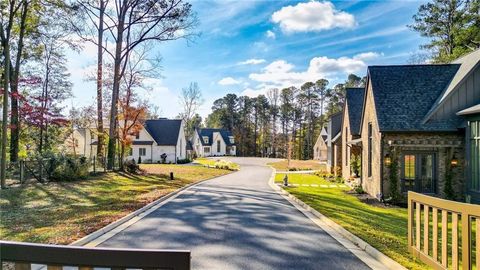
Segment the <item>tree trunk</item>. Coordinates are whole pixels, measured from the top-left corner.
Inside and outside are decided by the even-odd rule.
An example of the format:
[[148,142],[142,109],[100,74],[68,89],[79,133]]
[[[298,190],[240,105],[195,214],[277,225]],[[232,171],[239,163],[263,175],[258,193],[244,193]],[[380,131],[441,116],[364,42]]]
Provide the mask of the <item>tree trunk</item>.
[[[118,110],[119,90],[120,86],[121,74],[120,70],[122,62],[122,46],[124,30],[124,22],[125,10],[120,10],[121,14],[119,17],[119,21],[117,31],[117,35],[115,55],[114,64],[114,79],[112,92],[112,96],[110,118],[108,146],[108,154],[107,169],[112,170],[115,156],[116,145],[117,131],[117,118]],[[123,6],[120,8],[125,9],[125,7]]]
[[23,41],[26,28],[26,25],[25,25],[28,12],[28,1],[23,1],[23,5],[20,24],[20,29],[17,52],[16,56],[14,69],[11,75],[11,94],[12,92],[11,101],[11,130],[10,153],[10,160],[15,163],[18,159],[19,148],[20,126],[19,115],[18,100],[16,94],[18,94],[18,83],[20,68],[20,63],[21,61],[24,43]]
[[103,73],[103,47],[102,49],[103,40],[104,18],[105,4],[103,0],[100,0],[99,18],[98,33],[97,58],[97,121],[98,133],[97,154],[97,158],[101,161],[103,157],[104,139],[103,116],[103,93],[102,95],[103,79],[102,77]]
[[[10,49],[8,41],[6,41],[2,34],[2,41],[4,49],[4,74],[3,79],[4,83],[3,86],[4,90],[3,95],[3,108],[2,121],[1,158],[0,163],[1,161],[0,170],[0,185],[2,189],[6,187],[6,160],[7,162],[6,154],[8,123],[8,95],[10,72]],[[3,34],[3,28],[0,24],[0,30]]]

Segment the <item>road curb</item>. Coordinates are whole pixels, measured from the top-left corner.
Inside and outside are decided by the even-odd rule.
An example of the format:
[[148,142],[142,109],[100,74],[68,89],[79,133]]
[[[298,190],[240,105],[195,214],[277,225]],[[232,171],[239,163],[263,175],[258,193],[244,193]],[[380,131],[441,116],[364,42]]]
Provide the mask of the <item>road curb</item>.
[[[276,169],[270,166],[273,171],[269,183],[271,187],[289,201],[293,205],[320,227],[348,249],[373,269],[407,270],[407,269],[366,242],[348,231],[336,223],[308,205],[291,194],[287,191],[275,184]],[[374,260],[378,263],[373,262],[355,250],[342,240],[346,240],[351,244],[363,251],[371,257]],[[318,219],[318,223],[306,214],[309,213]],[[339,239],[340,235],[344,239]]]
[[[190,188],[198,185],[206,181],[210,180],[230,174],[230,173],[224,175],[213,177],[189,184],[174,191],[146,205],[141,208],[136,210],[96,231],[87,235],[80,239],[73,242],[68,245],[77,246],[86,246],[93,247],[97,246],[110,238],[116,234],[122,231],[142,218],[146,216],[171,200],[175,198],[185,191]],[[234,171],[230,172],[233,173]]]

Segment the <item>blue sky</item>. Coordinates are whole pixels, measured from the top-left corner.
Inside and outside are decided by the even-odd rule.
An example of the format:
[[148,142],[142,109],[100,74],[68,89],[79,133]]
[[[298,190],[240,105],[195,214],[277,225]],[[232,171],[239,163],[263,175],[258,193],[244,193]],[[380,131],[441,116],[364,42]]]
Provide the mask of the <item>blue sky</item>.
[[[218,1],[196,0],[191,2],[200,22],[195,31],[200,34],[193,42],[179,40],[156,45],[153,52],[162,56],[162,77],[150,80],[153,90],[139,94],[160,107],[162,116],[175,117],[181,110],[178,104],[178,96],[182,87],[188,86],[189,82],[198,82],[203,94],[205,101],[199,112],[204,117],[209,114],[212,102],[228,93],[253,96],[263,93],[270,88],[280,88],[292,85],[299,86],[304,82],[325,78],[331,82],[330,86],[345,79],[350,72],[364,77],[367,65],[400,64],[407,63],[412,53],[418,52],[418,45],[426,42],[419,34],[408,29],[406,25],[412,23],[412,17],[422,2],[416,1],[288,1]],[[94,82],[85,82],[85,72],[95,66],[95,48],[87,44],[81,54],[69,52],[69,68],[72,74],[74,98],[68,101],[68,105],[82,106],[94,103],[95,89]]]

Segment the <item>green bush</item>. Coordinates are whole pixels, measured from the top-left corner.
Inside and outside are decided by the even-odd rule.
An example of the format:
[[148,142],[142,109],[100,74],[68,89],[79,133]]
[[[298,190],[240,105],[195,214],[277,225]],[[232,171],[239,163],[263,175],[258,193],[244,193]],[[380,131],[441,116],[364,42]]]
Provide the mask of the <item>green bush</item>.
[[71,181],[75,180],[84,179],[88,177],[89,171],[89,164],[86,158],[84,157],[77,158],[69,156],[61,156],[51,155],[47,160],[47,162],[44,162],[45,166],[45,170],[47,174],[47,178],[51,181]]
[[184,164],[191,163],[191,160],[187,158],[185,159],[179,159],[177,160],[177,164]]
[[365,194],[365,192],[362,186],[360,185],[355,185],[353,189],[355,192],[355,193],[360,194]]

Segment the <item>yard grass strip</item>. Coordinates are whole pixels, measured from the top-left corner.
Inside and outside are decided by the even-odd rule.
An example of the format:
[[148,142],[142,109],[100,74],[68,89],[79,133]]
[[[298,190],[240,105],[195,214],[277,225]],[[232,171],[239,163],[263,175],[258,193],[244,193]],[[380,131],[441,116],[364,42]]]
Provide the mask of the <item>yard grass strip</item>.
[[316,170],[321,171],[325,171],[326,169],[326,165],[324,164],[320,164],[320,162],[316,160],[291,160],[290,163],[290,168],[288,166],[288,162],[287,160],[284,160],[280,161],[267,164],[274,168],[278,171],[287,171],[291,169],[299,171]]
[[[283,188],[299,199],[335,222],[350,232],[359,237],[386,255],[395,260],[407,268],[417,270],[430,268],[410,255],[408,251],[407,230],[407,209],[396,207],[382,207],[366,204],[360,201],[356,196],[346,193],[349,189],[347,187],[327,188],[306,187],[300,186],[297,187],[293,186]],[[305,183],[329,186],[331,183],[324,179],[314,175],[307,175],[298,174],[294,175],[289,175],[289,183],[301,184]],[[277,174],[274,182],[279,182],[283,181],[284,174]]]
[[[53,182],[46,184],[36,183],[0,191],[0,239],[5,240],[55,244],[68,244],[83,237],[164,196],[186,185],[214,177],[231,173],[227,170],[213,169],[198,166],[178,165],[142,164],[141,168],[146,170],[150,174],[144,175],[134,175],[123,173],[109,173],[92,177],[87,180],[64,182]],[[174,173],[175,180],[169,180],[170,171]]]

